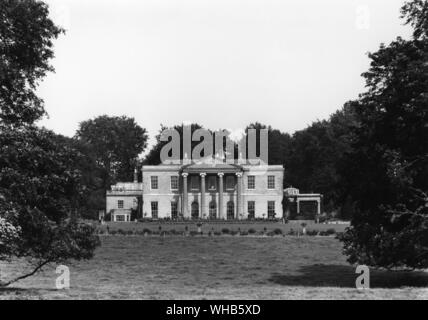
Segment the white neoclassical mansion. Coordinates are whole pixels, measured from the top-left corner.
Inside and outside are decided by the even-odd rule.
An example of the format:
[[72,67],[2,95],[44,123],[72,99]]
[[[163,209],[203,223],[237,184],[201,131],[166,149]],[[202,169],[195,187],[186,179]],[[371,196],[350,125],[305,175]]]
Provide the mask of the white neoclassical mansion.
[[[114,184],[106,195],[106,211],[111,214],[112,221],[130,221],[132,208],[140,217],[156,219],[221,219],[228,220],[232,219],[273,218],[283,218],[283,202],[284,192],[283,185],[284,169],[282,165],[257,166],[217,163],[209,164],[171,165],[142,166],[142,182],[138,182],[138,172],[134,171],[134,182]],[[299,195],[297,189],[287,190],[297,202],[309,195]],[[318,202],[318,214],[320,209],[320,195],[314,193],[311,198]]]

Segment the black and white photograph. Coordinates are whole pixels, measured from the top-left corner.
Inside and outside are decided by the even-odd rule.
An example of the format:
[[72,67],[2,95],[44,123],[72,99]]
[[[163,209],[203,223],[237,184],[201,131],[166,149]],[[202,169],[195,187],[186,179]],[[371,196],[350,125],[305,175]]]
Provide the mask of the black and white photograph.
[[123,300],[164,301],[155,312],[164,319],[240,316],[252,318],[268,313],[266,301],[301,300],[428,300],[428,0],[0,0],[0,300]]

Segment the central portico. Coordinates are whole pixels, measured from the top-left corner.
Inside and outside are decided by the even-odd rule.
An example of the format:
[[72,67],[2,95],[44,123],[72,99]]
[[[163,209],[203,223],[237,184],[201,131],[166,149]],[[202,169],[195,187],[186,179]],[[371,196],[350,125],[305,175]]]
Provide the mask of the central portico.
[[[180,173],[183,181],[182,196],[182,210],[184,218],[194,218],[229,219],[238,219],[242,214],[241,196],[242,184],[243,168],[237,165],[223,164],[210,165],[198,164],[182,166]],[[225,205],[224,198],[225,193],[227,202]],[[223,181],[227,180],[226,185]]]

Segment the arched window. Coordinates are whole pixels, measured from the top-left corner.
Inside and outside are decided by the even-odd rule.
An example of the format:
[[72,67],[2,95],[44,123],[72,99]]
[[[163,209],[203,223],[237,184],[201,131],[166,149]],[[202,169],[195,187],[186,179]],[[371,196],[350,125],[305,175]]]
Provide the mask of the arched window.
[[217,209],[216,200],[215,202],[214,200],[209,203],[209,218],[211,219],[215,219],[217,215]]
[[191,207],[191,215],[192,219],[198,219],[199,217],[199,205],[197,201],[193,201],[195,202],[192,202]]
[[227,218],[228,220],[232,220],[236,217],[234,217],[235,208],[234,203],[233,201],[229,201],[228,203],[227,201]]

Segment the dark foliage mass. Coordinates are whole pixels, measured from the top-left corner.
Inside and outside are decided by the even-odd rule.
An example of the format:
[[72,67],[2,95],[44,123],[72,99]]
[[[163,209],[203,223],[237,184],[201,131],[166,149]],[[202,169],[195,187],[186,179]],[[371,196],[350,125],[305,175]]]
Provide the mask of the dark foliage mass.
[[62,31],[49,18],[48,6],[40,1],[5,0],[0,2],[0,239],[0,259],[9,259],[15,257],[25,258],[34,265],[34,270],[28,274],[9,279],[0,285],[8,285],[33,274],[47,264],[63,262],[72,259],[89,259],[100,242],[92,227],[80,222],[77,209],[82,200],[84,186],[78,164],[83,163],[86,156],[79,152],[68,139],[47,130],[34,126],[34,122],[44,114],[43,102],[35,93],[38,83],[52,68],[48,61],[53,57],[52,42]]
[[395,267],[426,268],[428,264],[428,36],[428,1],[410,1],[403,6],[402,13],[406,22],[414,27],[413,39],[409,40],[398,38],[388,45],[381,45],[378,51],[370,54],[371,63],[370,68],[363,76],[366,80],[367,91],[358,100],[351,103],[354,109],[359,126],[354,130],[356,139],[352,145],[353,150],[346,155],[341,173],[343,178],[343,186],[356,202],[357,213],[353,217],[352,226],[342,238],[349,261],[390,268]]
[[53,57],[53,40],[63,31],[48,18],[48,6],[41,1],[1,0],[0,5],[0,118],[2,122],[15,126],[25,124],[31,124],[45,113],[42,100],[38,97],[34,91],[40,80],[49,72],[54,70],[48,61]]

